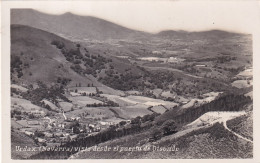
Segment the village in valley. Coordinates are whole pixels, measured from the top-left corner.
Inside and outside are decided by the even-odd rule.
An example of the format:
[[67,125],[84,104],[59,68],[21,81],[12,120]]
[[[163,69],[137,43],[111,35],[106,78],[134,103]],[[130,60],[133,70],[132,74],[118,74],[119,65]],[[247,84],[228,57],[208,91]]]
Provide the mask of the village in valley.
[[[102,130],[107,129],[109,126],[117,124],[120,120],[114,121],[107,121],[106,118],[108,117],[102,117],[103,112],[97,112],[79,111],[90,104],[86,104],[86,106],[82,106],[81,104],[73,104],[62,102],[57,106],[46,100],[44,100],[50,107],[52,109],[56,109],[57,113],[55,114],[45,109],[35,105],[28,101],[17,98],[13,97],[12,110],[12,127],[19,130],[24,133],[28,136],[32,137],[37,142],[43,145],[53,146],[61,144],[62,142],[66,142],[76,140],[77,138],[84,137],[96,134]],[[96,88],[94,87],[86,87],[89,91],[77,91],[82,87],[74,87],[74,89],[68,89],[67,93],[71,95],[71,97],[90,96],[95,96],[95,93],[90,91]],[[18,91],[23,91],[28,90],[22,86],[12,85],[12,88]],[[96,107],[98,106],[102,106],[103,102],[95,100],[92,104]],[[76,114],[68,113],[74,111],[79,113]],[[126,122],[127,123],[131,122],[128,119]],[[61,108],[61,105],[66,106]]]

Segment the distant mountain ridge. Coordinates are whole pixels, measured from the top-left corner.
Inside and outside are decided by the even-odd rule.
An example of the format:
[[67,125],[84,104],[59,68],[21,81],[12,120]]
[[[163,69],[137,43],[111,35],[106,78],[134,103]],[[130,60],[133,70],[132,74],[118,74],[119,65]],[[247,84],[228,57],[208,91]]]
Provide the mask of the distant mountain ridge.
[[51,15],[42,13],[35,10],[29,9],[11,9],[11,24],[16,24],[25,25],[44,30],[57,34],[62,35],[68,36],[72,36],[84,39],[84,38],[89,39],[103,40],[106,39],[122,39],[133,38],[150,35],[150,34],[143,32],[132,30],[127,28],[110,22],[105,20],[90,16],[81,16],[75,15],[69,12],[65,13],[61,15]]
[[166,39],[184,38],[203,38],[214,37],[218,38],[238,35],[242,34],[228,32],[219,30],[214,30],[198,32],[176,31],[172,30],[168,30],[162,31],[156,34],[149,33],[130,29],[102,19],[90,16],[84,16],[76,15],[72,13],[68,12],[60,15],[53,15],[42,13],[32,9],[11,9],[11,24],[16,24],[25,25],[44,30],[65,37],[74,37],[80,39],[106,40],[111,39],[133,39],[137,40],[154,38],[154,37]]
[[212,30],[196,32],[191,32],[183,31],[165,30],[166,31],[162,31],[156,34],[156,36],[163,38],[210,38],[214,37],[219,38],[232,37],[236,36],[245,35],[240,33],[235,33],[219,30]]

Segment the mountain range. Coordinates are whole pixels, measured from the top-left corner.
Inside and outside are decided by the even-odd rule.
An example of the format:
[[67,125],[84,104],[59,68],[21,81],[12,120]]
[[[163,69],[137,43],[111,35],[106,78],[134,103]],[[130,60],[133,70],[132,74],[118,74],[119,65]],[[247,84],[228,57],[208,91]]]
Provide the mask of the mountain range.
[[48,31],[64,37],[70,37],[78,39],[106,40],[111,39],[128,39],[137,40],[157,38],[186,38],[198,38],[217,37],[215,38],[227,37],[231,35],[237,35],[239,34],[218,30],[214,30],[199,32],[176,31],[172,30],[167,30],[154,34],[149,33],[142,31],[133,30],[102,19],[90,16],[84,16],[76,15],[72,13],[68,12],[60,15],[54,15],[42,13],[38,11],[31,9],[11,9],[11,24],[18,24],[25,25]]

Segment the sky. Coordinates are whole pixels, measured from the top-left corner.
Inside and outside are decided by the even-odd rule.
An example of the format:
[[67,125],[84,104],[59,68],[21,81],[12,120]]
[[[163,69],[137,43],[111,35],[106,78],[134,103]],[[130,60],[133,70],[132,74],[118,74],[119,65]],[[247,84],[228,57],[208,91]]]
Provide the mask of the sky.
[[43,5],[34,6],[34,8],[42,12],[53,14],[62,14],[66,12],[70,12],[79,15],[85,15],[98,17],[124,26],[133,29],[154,33],[164,30],[175,30],[198,31],[216,29],[246,33],[251,33],[257,27],[250,25],[259,22],[260,18],[260,8],[259,1],[249,1],[245,2],[241,1],[170,1],[87,1],[83,2],[79,1],[69,1],[71,2],[58,3],[58,5],[53,5],[53,3],[46,3]]
[[31,1],[23,0],[2,0],[2,6],[7,6],[2,9],[11,8],[32,8],[45,13],[54,14],[62,14],[66,12],[70,12],[79,15],[93,16],[104,19],[129,28],[142,31],[154,33],[164,30],[202,31],[216,29],[245,33],[251,33],[258,30],[260,25],[260,0],[188,0],[111,0],[73,0],[67,1],[59,0],[61,1],[45,0],[29,0]]

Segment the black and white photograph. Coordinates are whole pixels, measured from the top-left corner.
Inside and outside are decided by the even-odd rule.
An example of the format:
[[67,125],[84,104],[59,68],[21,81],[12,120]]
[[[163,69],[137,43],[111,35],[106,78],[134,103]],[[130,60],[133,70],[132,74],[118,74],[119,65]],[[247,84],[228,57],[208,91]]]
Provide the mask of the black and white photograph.
[[[113,159],[250,159],[254,159],[255,132],[254,124],[255,108],[253,104],[253,72],[254,34],[255,26],[249,25],[254,19],[251,15],[257,12],[248,8],[255,6],[254,1],[234,3],[223,1],[208,2],[184,1],[126,1],[96,2],[92,1],[84,3],[70,2],[63,6],[61,0],[59,5],[42,5],[15,7],[9,9],[10,24],[3,28],[9,28],[10,47],[4,47],[11,52],[1,55],[8,58],[9,72],[9,85],[1,85],[10,91],[8,98],[9,106],[4,108],[6,113],[2,118],[10,123],[3,124],[9,134],[9,154],[12,160],[72,160]],[[254,7],[259,10],[259,6]]]

